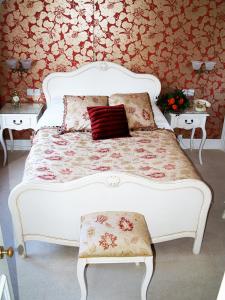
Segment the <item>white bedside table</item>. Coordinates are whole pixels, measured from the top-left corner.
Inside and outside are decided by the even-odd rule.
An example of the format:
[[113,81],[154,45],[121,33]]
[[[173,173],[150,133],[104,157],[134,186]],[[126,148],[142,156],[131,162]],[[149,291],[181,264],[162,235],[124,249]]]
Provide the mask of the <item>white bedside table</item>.
[[190,142],[190,146],[191,150],[193,147],[193,138],[195,133],[195,129],[197,128],[201,128],[202,132],[202,138],[199,149],[199,161],[202,166],[202,151],[206,138],[206,134],[205,125],[207,118],[210,115],[206,112],[188,111],[179,114],[173,113],[167,113],[165,116],[172,128],[179,128],[187,130],[192,130]]
[[27,103],[23,103],[18,107],[13,106],[11,103],[6,103],[0,111],[0,144],[1,142],[3,148],[4,154],[3,166],[5,166],[7,159],[7,151],[5,142],[3,136],[3,132],[6,127],[9,131],[9,132],[12,150],[13,148],[13,140],[12,129],[15,130],[33,129],[34,130],[37,124],[37,122],[40,117],[42,113],[43,106],[44,105],[35,103],[33,104]]

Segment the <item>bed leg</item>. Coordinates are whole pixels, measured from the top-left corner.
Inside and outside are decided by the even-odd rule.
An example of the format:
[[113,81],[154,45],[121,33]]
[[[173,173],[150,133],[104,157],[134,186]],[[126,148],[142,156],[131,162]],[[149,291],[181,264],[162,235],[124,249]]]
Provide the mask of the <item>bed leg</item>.
[[193,254],[198,255],[200,253],[202,240],[197,237],[196,237],[194,241],[193,248]]
[[209,189],[208,188],[208,193],[206,194],[202,209],[200,215],[198,226],[196,233],[194,242],[193,247],[193,254],[194,254],[198,255],[200,252],[203,238],[206,224],[207,217],[211,201],[211,193]]
[[199,227],[196,233],[196,236],[194,240],[193,249],[193,254],[197,255],[200,254],[201,247],[204,233],[205,225],[204,223],[204,226],[200,228]]

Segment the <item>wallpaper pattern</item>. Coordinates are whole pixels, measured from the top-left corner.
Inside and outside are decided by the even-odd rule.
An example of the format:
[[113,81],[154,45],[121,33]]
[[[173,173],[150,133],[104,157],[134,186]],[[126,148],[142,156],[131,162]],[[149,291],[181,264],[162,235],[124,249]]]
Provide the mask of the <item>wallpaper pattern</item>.
[[[8,101],[11,90],[17,89],[22,97],[27,101],[26,92],[27,87],[40,88],[43,78],[48,74],[54,71],[68,71],[76,68],[85,63],[95,60],[105,60],[119,63],[131,70],[142,73],[153,73],[161,80],[164,91],[172,87],[185,88],[194,88],[196,92],[196,97],[208,99],[213,105],[209,111],[211,115],[207,122],[207,132],[209,138],[220,138],[225,109],[225,2],[221,0],[126,0],[41,0],[5,0],[1,7],[0,16],[0,87],[1,103]],[[34,63],[31,71],[21,79],[18,75],[9,71],[5,65],[5,60],[10,57],[21,58],[32,58]],[[191,68],[191,60],[199,60],[203,61],[212,60],[217,62],[215,70],[208,73],[196,74]],[[44,101],[42,94],[40,101]]]

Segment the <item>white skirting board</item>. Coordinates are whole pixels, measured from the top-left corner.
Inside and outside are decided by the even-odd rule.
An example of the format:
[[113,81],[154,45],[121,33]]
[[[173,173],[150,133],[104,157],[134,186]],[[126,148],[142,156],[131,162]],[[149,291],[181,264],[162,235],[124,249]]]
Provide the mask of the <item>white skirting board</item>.
[[[205,146],[204,144],[204,149],[212,149],[221,150],[225,151],[225,133],[223,139],[206,139]],[[14,150],[29,150],[31,146],[31,140],[14,140]],[[190,139],[182,139],[182,145],[181,143],[182,148],[187,149],[190,147]],[[198,149],[201,141],[201,139],[194,139],[193,145],[194,149]],[[11,146],[10,140],[6,140],[7,149],[10,150],[10,144]]]
[[[222,139],[206,139],[203,150],[204,149],[212,149],[221,150],[225,151],[224,143],[223,143]],[[184,149],[189,149],[190,147],[190,139],[181,139],[181,147]],[[201,143],[201,139],[194,139],[193,142],[193,148],[195,149],[199,149],[200,143]]]
[[221,136],[221,140],[222,148],[225,152],[225,122],[224,120],[222,133]]
[[[27,139],[23,139],[19,140],[14,140],[14,150],[26,151],[30,150],[31,146],[31,140]],[[8,150],[11,150],[11,142],[10,140],[6,140],[6,145]]]

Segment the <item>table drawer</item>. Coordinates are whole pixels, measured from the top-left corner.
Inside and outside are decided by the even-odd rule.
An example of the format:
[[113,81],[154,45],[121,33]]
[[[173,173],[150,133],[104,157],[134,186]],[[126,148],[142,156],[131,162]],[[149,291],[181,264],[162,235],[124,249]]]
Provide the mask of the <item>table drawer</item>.
[[23,117],[18,115],[14,116],[8,116],[5,120],[5,127],[12,129],[18,130],[25,129],[29,129],[31,125],[31,120],[30,116]]
[[195,116],[197,115],[181,114],[183,115],[176,116],[176,127],[180,128],[189,129],[196,128],[201,126],[201,119],[197,117]]

